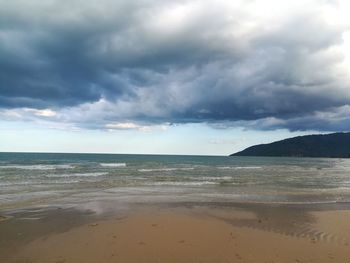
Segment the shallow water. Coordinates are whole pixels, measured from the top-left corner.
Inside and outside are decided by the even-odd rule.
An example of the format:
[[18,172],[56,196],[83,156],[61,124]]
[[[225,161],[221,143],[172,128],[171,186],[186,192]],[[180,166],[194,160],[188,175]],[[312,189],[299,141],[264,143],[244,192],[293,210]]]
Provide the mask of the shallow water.
[[9,208],[19,208],[33,205],[72,204],[96,201],[112,200],[124,203],[133,202],[251,202],[274,203],[338,203],[350,201],[350,159],[294,158],[258,157],[226,157],[151,155],[76,154],[0,153],[0,209]]

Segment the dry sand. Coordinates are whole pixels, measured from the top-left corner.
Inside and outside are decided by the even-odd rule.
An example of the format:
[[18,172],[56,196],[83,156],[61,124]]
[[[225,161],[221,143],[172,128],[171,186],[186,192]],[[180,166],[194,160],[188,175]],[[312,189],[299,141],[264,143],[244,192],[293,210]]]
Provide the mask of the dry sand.
[[328,262],[350,263],[350,211],[340,211],[298,212],[288,209],[279,209],[272,212],[267,209],[253,211],[243,211],[239,209],[213,209],[181,210],[176,210],[154,211],[135,213],[121,219],[115,218],[87,223],[67,229],[59,233],[50,233],[36,238],[23,244],[16,250],[16,254],[2,262],[33,263],[70,263],[77,262],[94,263],[127,262],[141,263],[209,262],[214,263],[226,262],[289,263],[313,262],[318,263]]

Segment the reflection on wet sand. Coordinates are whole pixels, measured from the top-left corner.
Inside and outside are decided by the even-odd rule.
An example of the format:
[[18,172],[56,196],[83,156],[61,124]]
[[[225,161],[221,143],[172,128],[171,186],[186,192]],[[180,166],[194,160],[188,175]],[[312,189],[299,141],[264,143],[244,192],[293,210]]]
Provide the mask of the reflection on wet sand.
[[61,209],[57,208],[25,210],[12,213],[13,218],[0,223],[0,252],[2,256],[2,262],[106,262],[240,262],[345,262],[350,256],[349,248],[350,230],[347,223],[350,218],[350,210],[337,210],[284,206],[236,204],[186,204],[135,206],[127,212],[107,213],[95,214],[91,210]]

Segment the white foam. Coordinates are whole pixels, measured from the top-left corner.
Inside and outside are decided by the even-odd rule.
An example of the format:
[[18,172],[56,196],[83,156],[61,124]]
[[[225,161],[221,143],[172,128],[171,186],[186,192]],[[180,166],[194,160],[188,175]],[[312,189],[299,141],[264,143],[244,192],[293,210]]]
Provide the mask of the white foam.
[[105,175],[109,174],[106,172],[93,172],[89,173],[80,173],[62,174],[53,174],[47,175],[44,177],[53,178],[72,177],[96,177]]
[[157,182],[149,183],[149,185],[160,186],[193,186],[211,185],[217,184],[214,182],[207,181],[203,181],[201,182]]
[[112,167],[110,168],[117,167],[126,167],[126,163],[100,163],[100,166],[105,167]]
[[185,171],[188,170],[192,170],[195,168],[191,167],[187,167],[189,168],[162,168],[146,169],[140,169],[137,171],[142,172],[152,172],[167,171],[172,171],[181,170]]
[[217,181],[226,180],[230,180],[234,179],[230,176],[215,176],[217,177],[212,176],[209,176],[205,177],[194,177],[194,179],[201,180]]
[[247,169],[260,169],[263,167],[257,166],[220,166],[222,167],[217,167],[217,169],[228,170],[233,169],[231,170]]
[[74,168],[74,166],[67,164],[48,165],[40,164],[36,164],[38,165],[10,165],[0,166],[0,169],[14,169],[33,170],[47,170],[64,169],[70,169]]

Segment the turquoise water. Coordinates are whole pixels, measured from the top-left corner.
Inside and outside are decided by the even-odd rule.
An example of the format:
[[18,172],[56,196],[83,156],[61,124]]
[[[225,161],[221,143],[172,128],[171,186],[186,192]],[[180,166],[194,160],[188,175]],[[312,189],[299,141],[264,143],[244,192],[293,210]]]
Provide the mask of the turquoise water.
[[83,203],[89,201],[144,202],[232,202],[315,203],[344,202],[350,201],[350,159],[295,158],[253,157],[170,156],[166,155],[123,155],[101,154],[68,154],[26,153],[0,153],[0,208],[23,207],[33,205],[68,204]]

